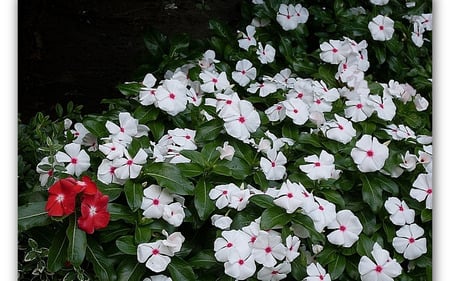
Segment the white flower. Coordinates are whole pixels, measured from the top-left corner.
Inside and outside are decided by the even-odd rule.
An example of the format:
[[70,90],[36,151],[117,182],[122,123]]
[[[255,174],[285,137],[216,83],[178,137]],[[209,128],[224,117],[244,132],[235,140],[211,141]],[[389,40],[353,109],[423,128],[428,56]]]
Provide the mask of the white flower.
[[[133,137],[136,137],[141,134],[138,130],[138,120],[132,117],[130,113],[126,112],[119,112],[119,126],[108,120],[105,125],[110,133],[110,139],[126,146],[131,143]],[[141,128],[148,132],[149,128],[141,125],[140,129]]]
[[124,154],[125,146],[121,143],[113,140],[111,142],[100,145],[99,146],[99,150],[106,155],[106,158],[110,160],[114,160],[114,159],[122,157]]
[[425,99],[427,98],[422,97],[420,94],[416,94],[414,97],[414,103],[417,111],[423,111],[427,109],[429,105],[429,102]]
[[274,200],[274,204],[281,207],[285,209],[287,213],[291,213],[295,212],[298,208],[302,208],[307,210],[311,210],[314,205],[314,199],[313,195],[309,193],[301,183],[293,183],[288,180],[282,184],[280,189]]
[[183,83],[178,80],[174,79],[170,79],[168,80],[164,80],[162,85],[158,86],[155,96],[157,101],[157,106],[162,110],[168,113],[169,115],[174,116],[181,112],[185,110],[187,105],[188,100],[187,93],[187,88]]
[[286,115],[292,119],[294,124],[301,125],[305,124],[308,120],[309,116],[310,113],[308,109],[308,105],[301,100],[296,98],[290,98],[290,99],[283,101],[282,104],[284,106],[286,113]]
[[246,30],[247,34],[244,33],[239,31],[237,32],[242,34],[243,38],[238,40],[239,47],[247,51],[248,50],[250,46],[256,46],[257,44],[257,42],[254,36],[256,32],[255,26],[249,25],[247,25]]
[[168,130],[168,135],[169,137],[175,145],[179,147],[177,150],[195,150],[197,149],[197,145],[195,143],[196,130],[176,128],[172,130]]
[[335,120],[329,121],[325,123],[323,127],[325,131],[327,138],[338,141],[344,144],[350,143],[351,139],[356,136],[356,131],[353,127],[352,122],[336,114],[334,114]]
[[296,28],[298,26],[299,22],[298,18],[296,17],[297,13],[296,9],[295,11],[295,6],[291,4],[287,5],[285,4],[281,4],[277,13],[276,19],[277,21],[285,31],[292,30]]
[[286,278],[289,273],[291,272],[291,265],[289,262],[285,261],[273,267],[263,267],[259,270],[257,274],[257,278],[258,280],[267,281],[278,281]]
[[245,255],[238,251],[234,251],[230,253],[228,260],[224,263],[225,273],[226,274],[238,280],[245,280],[252,276],[256,270],[256,265],[252,254],[247,254]]
[[211,71],[215,70],[215,63],[221,62],[219,60],[215,59],[215,55],[216,55],[214,50],[208,50],[204,52],[203,57],[202,59],[198,61],[198,65],[202,68],[200,69],[205,69],[209,71]]
[[232,79],[238,83],[239,85],[243,87],[247,85],[250,81],[255,79],[256,77],[256,68],[252,66],[252,64],[249,60],[245,59],[241,60],[239,60],[236,64],[236,71],[232,71]]
[[277,260],[281,260],[285,258],[286,254],[286,247],[282,243],[280,235],[275,235],[268,232],[262,231],[257,237],[253,244],[252,254],[256,262],[264,266],[268,267],[272,267],[276,265]]
[[411,260],[415,259],[426,253],[427,249],[426,238],[420,238],[424,233],[424,229],[414,223],[414,224],[402,226],[396,233],[396,237],[394,237],[392,242],[393,246],[398,253],[402,254],[406,259]]
[[227,133],[231,136],[236,138],[240,140],[245,140],[249,138],[251,133],[255,132],[259,128],[261,121],[258,113],[253,106],[253,104],[246,100],[240,100],[238,103],[238,107],[239,111],[238,114],[227,116],[223,118],[225,122],[224,126]]
[[322,266],[320,263],[312,263],[307,266],[307,274],[310,275],[302,280],[304,281],[331,281],[331,277],[330,276]]
[[247,88],[247,91],[251,93],[256,93],[258,90],[259,92],[259,96],[261,97],[265,97],[277,91],[277,87],[275,83],[267,81],[262,81],[264,82],[258,82],[250,84],[249,88]]
[[266,44],[263,48],[263,44],[262,46],[261,42],[258,42],[258,48],[256,52],[256,53],[258,56],[259,61],[263,64],[267,64],[273,62],[275,58],[275,56],[276,50],[270,44]]
[[283,178],[286,171],[286,169],[284,165],[287,163],[287,159],[281,151],[277,153],[278,152],[274,149],[270,149],[267,153],[268,158],[262,157],[261,156],[260,162],[260,166],[263,171],[265,175],[267,180],[279,180]]
[[335,170],[334,160],[334,156],[330,154],[324,150],[322,150],[319,157],[315,155],[308,156],[303,159],[307,162],[312,164],[299,165],[301,171],[305,172],[310,179],[314,180],[327,179],[331,178]]
[[415,212],[414,210],[409,208],[403,199],[401,202],[398,198],[394,197],[390,197],[385,201],[384,206],[386,210],[387,210],[390,215],[390,219],[393,224],[401,226],[407,224],[411,224],[414,220]]
[[316,196],[313,197],[316,202],[314,202],[310,210],[305,210],[307,215],[313,220],[314,226],[317,231],[320,232],[331,223],[336,219],[336,206],[332,203],[326,200]]
[[394,278],[400,275],[402,271],[402,267],[396,260],[391,258],[388,251],[382,249],[380,245],[375,242],[371,254],[375,261],[375,263],[369,258],[367,256],[363,256],[360,260],[358,266],[358,270],[361,276],[361,281],[393,281],[393,277]]
[[368,27],[371,33],[373,39],[377,41],[386,41],[391,39],[393,35],[394,31],[394,21],[388,17],[382,15],[378,15],[369,22]]
[[289,262],[293,262],[300,254],[298,250],[301,244],[299,237],[290,235],[289,234],[286,238],[286,246],[287,250],[286,255],[286,260]]
[[115,172],[116,176],[120,179],[133,179],[138,177],[142,168],[142,165],[146,163],[146,160],[148,156],[146,152],[142,149],[141,147],[134,157],[132,157],[127,150],[124,150],[124,156],[126,157],[121,158],[117,158],[113,160],[113,166],[116,167]]
[[211,217],[211,221],[214,226],[220,229],[224,230],[229,228],[232,222],[232,219],[225,215],[215,214]]
[[338,245],[345,247],[350,247],[359,239],[359,235],[362,231],[363,227],[358,218],[349,210],[340,210],[336,215],[336,220],[330,223],[327,228],[336,230],[327,235],[328,241],[333,244]]
[[410,154],[408,150],[405,154],[406,155],[401,155],[402,159],[402,163],[399,164],[400,167],[405,169],[408,171],[413,171],[416,167],[418,160],[417,156],[413,154]]
[[430,173],[425,173],[427,174],[422,173],[417,176],[416,180],[412,183],[413,188],[411,188],[410,192],[410,196],[420,202],[426,200],[426,208],[428,209],[432,209],[432,174]]
[[147,74],[146,74],[142,83],[144,85],[139,92],[139,102],[143,105],[151,105],[155,103],[156,101],[156,95],[155,97],[156,92],[156,88],[154,88],[155,85],[157,80],[154,76],[153,74],[149,73]]
[[227,159],[225,160],[231,161],[234,155],[235,151],[234,147],[228,144],[228,141],[225,141],[223,145],[223,147],[217,147],[216,150],[219,151],[220,154],[219,158],[222,159]]
[[173,256],[173,254],[168,247],[163,244],[161,240],[156,242],[146,243],[142,243],[138,245],[137,250],[137,258],[140,263],[145,263],[146,267],[154,272],[158,273],[164,271],[167,267],[171,260],[170,256]]
[[122,185],[126,182],[126,179],[119,179],[116,174],[116,170],[119,166],[114,166],[113,161],[104,158],[98,167],[97,173],[97,177],[102,183],[107,184],[114,183]]
[[279,102],[266,109],[264,112],[267,116],[269,120],[273,122],[280,121],[284,120],[286,116],[286,109],[282,102]]
[[324,42],[320,44],[320,48],[322,52],[320,54],[320,58],[324,61],[331,64],[338,64],[343,61],[349,56],[351,52],[351,48],[348,44],[344,44],[343,45],[344,41],[336,40],[331,40],[328,42]]
[[180,251],[183,243],[185,241],[185,237],[179,232],[173,232],[173,233],[169,235],[166,230],[163,229],[162,232],[163,235],[167,237],[166,238],[165,240],[162,240],[162,243],[174,254]]
[[88,154],[87,154],[85,150],[81,150],[81,144],[71,143],[64,146],[64,152],[58,151],[55,156],[56,161],[62,163],[68,163],[66,167],[66,173],[72,175],[79,176],[85,171],[87,171],[90,166],[90,158]]
[[214,249],[215,253],[214,255],[217,261],[221,262],[225,262],[230,259],[230,255],[234,252],[238,252],[241,257],[246,257],[250,255],[251,251],[248,243],[249,239],[248,234],[242,231],[238,230],[226,230],[222,232],[221,237],[216,238],[214,242]]
[[358,168],[362,172],[372,172],[380,170],[383,168],[385,162],[389,155],[389,150],[387,146],[379,143],[378,139],[369,135],[363,135],[360,140],[356,141],[356,147],[351,150],[351,156]]
[[162,218],[170,224],[176,227],[180,226],[182,223],[185,217],[185,213],[182,205],[178,202],[174,202],[167,205],[164,205],[163,210]]
[[233,194],[236,193],[240,192],[240,188],[233,183],[229,183],[231,184],[222,185],[218,185],[209,191],[209,196],[211,200],[216,200],[216,206],[218,209],[222,209],[230,204],[231,204]]
[[143,194],[144,196],[140,207],[143,211],[144,209],[143,216],[149,218],[162,218],[164,211],[164,207],[171,203],[174,199],[173,197],[167,189],[163,189],[158,185],[153,184],[143,190]]
[[226,72],[221,72],[220,74],[216,72],[212,72],[205,70],[204,69],[199,75],[203,82],[200,87],[202,91],[206,92],[207,93],[213,93],[215,92],[224,90],[230,87],[230,84],[227,78],[227,76]]
[[[36,172],[39,173],[39,179],[41,186],[45,186],[50,178],[54,177],[54,166],[57,165],[62,165],[61,163],[55,162],[52,164],[50,164],[49,159],[49,157],[45,157],[37,164],[36,168]],[[41,167],[45,165],[51,166],[47,169],[43,167]]]

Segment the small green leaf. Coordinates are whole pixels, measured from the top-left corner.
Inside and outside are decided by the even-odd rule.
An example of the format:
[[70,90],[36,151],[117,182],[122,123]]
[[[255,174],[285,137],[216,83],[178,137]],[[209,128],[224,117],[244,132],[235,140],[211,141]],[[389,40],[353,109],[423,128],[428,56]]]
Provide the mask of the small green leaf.
[[56,272],[63,268],[65,262],[67,258],[67,254],[68,240],[64,228],[61,228],[56,234],[50,246],[48,255],[47,266],[48,271],[52,272]]
[[143,188],[141,184],[130,180],[125,183],[124,187],[124,191],[128,205],[133,212],[137,211],[141,206],[143,197]]
[[180,258],[176,256],[175,256],[171,258],[171,261],[168,266],[168,269],[170,273],[170,277],[171,277],[173,281],[193,281],[198,280],[192,268],[187,262]]
[[178,163],[177,166],[180,170],[183,175],[184,176],[188,178],[195,177],[201,175],[205,172],[205,169],[201,166],[199,164],[193,163]]
[[217,35],[226,39],[228,39],[232,37],[231,34],[233,34],[228,26],[216,20],[210,20],[209,23],[209,28]]
[[152,228],[147,224],[144,225],[137,225],[135,229],[135,233],[134,237],[136,244],[149,242],[152,236]]
[[138,119],[140,124],[145,124],[149,122],[149,121],[153,121],[157,120],[160,111],[157,108],[153,107],[139,105],[136,109],[133,114],[134,118]]
[[68,241],[67,254],[67,259],[75,266],[80,266],[84,260],[86,252],[87,241],[86,234],[83,230],[79,229],[77,223],[75,215],[71,215],[69,221],[69,225],[66,231]]
[[117,88],[123,95],[128,97],[129,96],[134,97],[139,96],[139,92],[140,92],[143,86],[141,83],[135,82],[128,82],[130,83],[126,83],[118,85]]
[[432,210],[428,209],[423,209],[421,212],[421,220],[423,223],[428,222],[432,220]]
[[206,122],[200,125],[196,130],[196,134],[195,139],[196,143],[203,143],[215,140],[223,129],[223,121],[222,121],[218,119],[213,119],[211,120]]
[[382,192],[383,190],[377,183],[370,181],[366,175],[361,175],[361,179],[363,184],[362,187],[362,195],[363,201],[367,203],[373,212],[376,213],[380,210],[384,203],[382,197]]
[[199,252],[192,257],[188,260],[189,265],[196,269],[199,268],[203,268],[208,269],[218,264],[217,260],[216,259],[212,250],[204,250],[200,252]]
[[118,249],[122,252],[129,255],[136,255],[137,253],[137,247],[134,242],[134,237],[130,235],[125,235],[127,236],[123,236],[117,239],[115,243]]
[[341,276],[345,269],[346,263],[346,259],[345,257],[341,255],[337,255],[335,259],[331,262],[328,264],[327,268],[332,280],[336,280]]
[[215,206],[214,201],[210,200],[209,194],[210,190],[214,187],[212,185],[208,180],[208,182],[203,178],[199,180],[199,181],[195,188],[195,191],[194,204],[198,214],[201,220],[205,221],[215,209]]
[[291,220],[291,216],[290,215],[286,213],[286,210],[277,206],[273,206],[264,210],[261,215],[260,227],[264,230],[268,230],[275,226],[282,226],[286,224]]
[[176,165],[168,163],[153,163],[146,166],[145,169],[144,174],[151,177],[155,178],[159,185],[166,188],[172,192],[181,195],[192,195],[194,190],[193,184],[183,176],[181,171]]
[[135,221],[135,217],[133,213],[131,212],[129,207],[118,203],[108,203],[108,211],[110,214],[110,220],[112,221],[123,220],[126,222],[132,223]]
[[19,232],[28,230],[29,229],[40,226],[44,226],[50,224],[51,220],[46,211],[45,212],[46,201],[42,202],[34,202],[26,204],[18,207],[18,228]]
[[105,128],[106,121],[102,118],[85,118],[82,123],[88,131],[98,138],[103,137],[105,137],[109,135],[109,133],[106,127]]
[[145,273],[147,269],[146,268],[144,264],[137,262],[137,259],[125,258],[120,263],[117,268],[117,280],[120,281],[142,281]]
[[228,161],[215,165],[213,168],[213,172],[214,172],[221,175],[230,176],[234,178],[240,180],[244,180],[250,173],[251,175],[251,166],[245,161],[240,158],[236,157],[232,157],[234,158],[230,161]]
[[273,207],[274,205],[273,201],[273,197],[270,196],[265,194],[258,194],[251,196],[249,200],[256,205],[262,208],[266,208]]
[[371,256],[371,252],[373,248],[374,242],[364,234],[360,234],[359,238],[357,242],[356,247],[357,253],[361,256],[366,256],[370,257]]
[[88,244],[86,248],[86,259],[90,261],[93,266],[94,271],[96,279],[103,281],[113,281],[117,280],[117,276],[113,266],[113,261],[107,258],[104,250],[94,239],[90,238],[88,241]]
[[192,163],[195,163],[200,165],[204,167],[207,165],[206,162],[206,161],[201,153],[197,151],[193,150],[182,150],[181,149],[180,154],[187,158],[191,160]]

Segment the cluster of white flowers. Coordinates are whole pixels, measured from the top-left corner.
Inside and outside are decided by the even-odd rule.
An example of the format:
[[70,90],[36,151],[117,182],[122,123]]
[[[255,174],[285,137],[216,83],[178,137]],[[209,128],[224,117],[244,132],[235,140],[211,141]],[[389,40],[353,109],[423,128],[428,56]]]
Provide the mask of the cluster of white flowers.
[[[154,272],[158,273],[164,271],[167,267],[171,261],[171,257],[181,250],[182,245],[186,238],[179,232],[175,232],[169,235],[164,229],[163,233],[167,238],[163,240],[158,240],[154,242],[144,243],[139,244],[137,248],[137,258],[140,263],[145,263],[145,266]],[[167,280],[172,280],[163,275],[157,275],[148,279],[153,280]]]
[[180,154],[180,151],[185,150],[196,150],[197,146],[195,142],[196,131],[191,129],[186,129],[176,128],[168,131],[168,133],[161,137],[157,143],[150,141],[151,146],[153,146],[152,154],[151,158],[156,162],[182,163],[189,163],[190,159],[187,158]]
[[259,218],[238,230],[226,230],[221,233],[221,236],[216,239],[214,243],[215,258],[220,262],[224,262],[225,273],[237,280],[244,280],[254,275],[257,269],[257,265],[261,265],[256,276],[258,280],[280,280],[286,278],[287,274],[291,272],[291,262],[301,254],[298,251],[300,244],[300,239],[296,236],[288,235],[283,244],[281,234],[275,230],[264,230],[260,229],[260,220]]
[[413,23],[413,30],[411,33],[411,38],[414,44],[418,47],[422,47],[425,40],[429,40],[422,37],[426,30],[427,31],[431,31],[432,29],[432,14],[430,13],[426,13],[428,14],[424,14],[412,16],[405,16],[406,18],[410,20],[411,23]]

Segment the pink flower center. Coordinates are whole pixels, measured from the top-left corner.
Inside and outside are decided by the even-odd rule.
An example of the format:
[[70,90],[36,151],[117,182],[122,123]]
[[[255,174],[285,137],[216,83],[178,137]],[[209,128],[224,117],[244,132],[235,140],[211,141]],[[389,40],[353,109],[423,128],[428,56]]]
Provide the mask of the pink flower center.
[[64,198],[64,195],[63,194],[59,194],[56,198],[56,201],[59,203],[63,202]]
[[243,265],[245,263],[244,260],[241,259],[238,261],[239,265]]
[[337,53],[338,51],[338,49],[334,48],[332,50],[333,53]]
[[369,157],[373,157],[374,153],[372,150],[368,150],[367,152],[367,156]]
[[320,162],[316,162],[314,163],[315,167],[320,167],[321,166]]
[[383,31],[384,30],[384,26],[382,25],[380,25],[379,28],[379,30]]
[[160,203],[158,199],[153,199],[152,203],[153,201],[153,205],[159,205],[159,203]]
[[294,197],[293,196],[293,194],[291,193],[287,193],[287,197],[290,198]]
[[159,250],[157,249],[153,249],[152,252],[153,255],[158,255],[159,254]]
[[401,206],[399,206],[399,211],[404,211],[404,208]]
[[428,193],[426,194],[432,194],[432,189],[430,188],[428,188],[426,192]]
[[241,72],[242,75],[245,75],[246,73],[245,69],[244,71],[243,69]]
[[245,123],[246,119],[245,121],[245,117],[241,116],[239,118],[239,122],[241,123]]
[[223,190],[222,193],[223,195],[227,195],[228,191],[227,190]]
[[342,125],[338,124],[338,128],[341,130],[345,129],[344,128]]
[[216,78],[213,78],[212,81],[215,85],[218,81]]
[[412,237],[411,236],[408,240],[410,244],[414,243],[415,241],[416,240]]
[[73,164],[77,164],[77,158],[71,158],[71,163]]
[[272,168],[273,167],[277,166],[276,165],[276,164],[273,160],[271,163]]
[[131,166],[133,164],[133,160],[129,159],[131,160],[128,160],[126,164],[129,166]]
[[120,132],[124,133],[125,131],[126,130],[122,127],[120,127]]
[[252,236],[250,240],[251,243],[254,243],[256,240],[256,236]]
[[339,229],[339,230],[343,232],[346,231],[346,227],[343,225],[341,225]]
[[360,109],[364,106],[360,103],[355,106],[359,109]]
[[321,274],[320,273],[319,278],[320,280],[324,280],[324,276]]
[[281,111],[283,107],[279,105],[276,107],[276,110],[280,111],[280,109]]
[[91,217],[96,215],[96,207],[95,206],[91,206],[89,209],[89,216],[91,216]]
[[319,205],[319,210],[323,211],[324,209],[325,208],[321,205]]
[[301,99],[303,97],[303,93],[298,93],[297,96],[297,98]]
[[110,172],[109,170],[110,174],[114,174],[116,167],[110,167]]
[[321,104],[321,100],[319,99],[318,99],[314,102],[317,104]]
[[271,247],[266,247],[265,250],[266,253],[270,253],[272,251]]
[[299,112],[297,111],[299,110],[295,109],[292,111],[296,114]]
[[279,272],[275,270],[274,270],[270,273],[273,275],[277,275]]
[[174,98],[175,100],[175,96],[176,97],[174,93],[170,93],[169,96],[169,98],[173,100]]
[[230,242],[228,242],[226,246],[228,248],[232,247],[234,245]]
[[117,149],[115,147],[111,147],[111,151],[115,151]]
[[191,140],[191,136],[187,135],[184,137],[189,140],[190,138]]
[[378,265],[377,265],[375,269],[375,271],[379,273],[382,272],[383,268],[382,266]]

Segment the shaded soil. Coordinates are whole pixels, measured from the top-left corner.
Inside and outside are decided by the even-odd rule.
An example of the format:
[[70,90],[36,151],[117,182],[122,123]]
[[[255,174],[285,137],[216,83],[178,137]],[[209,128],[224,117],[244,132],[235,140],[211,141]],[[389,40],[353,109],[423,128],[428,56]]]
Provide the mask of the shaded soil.
[[186,33],[193,38],[201,39],[209,37],[208,20],[213,19],[222,21],[236,29],[240,19],[240,4],[245,0],[153,0],[149,1],[139,0],[66,0],[62,1],[42,0],[25,1],[21,0],[18,4],[18,112],[22,122],[26,122],[39,111],[52,115],[56,102],[64,105],[71,100],[76,104],[84,104],[84,113],[97,112],[101,109],[100,100],[106,97],[112,98],[121,96],[116,89],[116,85],[130,80],[130,75],[142,63],[142,59],[146,52],[143,40],[143,32],[149,28],[155,29],[171,37]]

